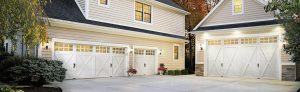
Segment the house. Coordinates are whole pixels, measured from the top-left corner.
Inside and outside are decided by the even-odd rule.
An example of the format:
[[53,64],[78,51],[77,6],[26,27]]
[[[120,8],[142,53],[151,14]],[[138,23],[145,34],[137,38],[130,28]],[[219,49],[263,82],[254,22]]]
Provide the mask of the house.
[[268,3],[263,0],[221,0],[219,3],[193,30],[193,32],[196,36],[196,70],[196,75],[201,76],[231,77],[246,78],[270,79],[283,80],[295,80],[296,74],[295,63],[289,62],[290,56],[283,51],[283,46],[285,43],[283,37],[284,29],[276,22],[275,18],[272,13],[265,13],[264,6]]
[[165,64],[165,67],[171,70],[180,69],[184,69],[185,51],[185,44],[188,40],[185,40],[185,15],[190,14],[171,0],[52,0],[45,8],[45,12],[49,18],[50,23],[47,30],[49,38],[49,41],[38,49],[38,56],[45,58],[63,61],[63,65],[67,70],[66,77],[67,79],[80,78],[93,78],[102,77],[123,76],[127,76],[127,69],[132,68],[137,69],[139,75],[152,75],[157,74],[157,69],[161,63]]

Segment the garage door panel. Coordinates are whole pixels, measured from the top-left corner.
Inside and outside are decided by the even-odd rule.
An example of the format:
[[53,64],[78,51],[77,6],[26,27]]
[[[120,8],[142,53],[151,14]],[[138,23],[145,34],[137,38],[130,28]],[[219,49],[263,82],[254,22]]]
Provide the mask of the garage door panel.
[[94,77],[94,66],[93,68],[94,64],[93,55],[91,54],[78,54],[76,58],[76,72],[77,78],[87,78]]
[[242,62],[240,66],[240,69],[243,69],[242,73],[241,71],[241,75],[242,77],[251,78],[258,78],[258,71],[259,71],[257,67],[258,67],[257,64],[258,64],[257,60],[256,56],[257,58],[257,49],[259,49],[255,46],[242,46],[240,49],[240,62]]
[[237,64],[239,64],[238,51],[238,47],[236,46],[228,46],[224,47],[224,57],[222,65],[223,63],[223,69],[225,70],[223,74],[225,76],[231,77],[235,77],[240,76],[239,74],[240,70],[239,72],[240,69],[236,66],[240,66]]
[[210,46],[208,49],[208,65],[209,63],[208,71],[208,75],[211,76],[222,76],[222,67],[220,67],[222,62],[223,56],[222,51],[222,47],[220,46]]
[[137,69],[137,75],[145,75],[146,74],[145,71],[146,71],[144,67],[146,66],[144,66],[145,62],[144,64],[145,57],[142,55],[135,55],[134,59],[135,57],[135,64],[134,62],[135,66],[135,69]]
[[259,61],[261,66],[260,69],[260,77],[262,78],[271,79],[278,78],[278,73],[277,75],[278,70],[277,70],[278,65],[277,56],[278,52],[277,54],[277,47],[273,45],[269,46],[271,45],[262,45],[260,46],[259,57]]
[[125,62],[126,58],[126,55],[113,55],[112,58],[112,76],[126,76],[126,72],[125,74],[126,70]]
[[153,55],[147,55],[146,58],[148,58],[146,62],[146,71],[147,73],[145,74],[150,75],[156,74],[155,73],[155,56]]
[[69,53],[59,53],[55,52],[54,57],[55,60],[58,60],[63,62],[63,67],[67,69],[66,74],[66,79],[69,79],[74,78],[74,72],[73,65],[75,60],[74,57],[76,56]]
[[96,77],[109,77],[111,74],[110,69],[110,65],[111,57],[109,55],[105,54],[96,54],[95,57],[95,69]]

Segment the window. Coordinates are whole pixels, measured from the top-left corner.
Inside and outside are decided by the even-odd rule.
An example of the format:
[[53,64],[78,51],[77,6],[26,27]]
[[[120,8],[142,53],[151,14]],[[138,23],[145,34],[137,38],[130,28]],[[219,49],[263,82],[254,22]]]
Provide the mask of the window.
[[76,51],[79,52],[92,52],[93,48],[93,46],[89,45],[76,45]]
[[146,55],[155,55],[155,50],[146,50]]
[[224,40],[224,45],[237,45],[238,43],[238,39],[226,39],[228,40]]
[[112,52],[115,54],[125,54],[125,48],[120,48],[114,47],[113,49],[112,47]]
[[57,51],[73,51],[73,45],[68,43],[55,42],[54,45],[54,50]]
[[277,43],[277,37],[261,37],[260,39],[260,43]]
[[174,54],[173,59],[175,60],[179,60],[179,45],[174,45],[173,48],[173,56]]
[[208,45],[221,45],[221,40],[208,40]]
[[96,46],[96,52],[99,53],[110,53],[110,47],[104,46]]
[[108,0],[98,0],[98,5],[106,5],[104,6],[108,5]]
[[140,49],[135,49],[134,53],[136,54],[134,55],[144,55],[144,50]]
[[257,42],[257,38],[241,38],[241,44],[256,44]]
[[239,14],[243,13],[243,0],[233,0],[233,10],[234,14]]
[[149,5],[138,2],[136,2],[135,7],[135,20],[144,22],[149,23],[151,23],[151,6]]

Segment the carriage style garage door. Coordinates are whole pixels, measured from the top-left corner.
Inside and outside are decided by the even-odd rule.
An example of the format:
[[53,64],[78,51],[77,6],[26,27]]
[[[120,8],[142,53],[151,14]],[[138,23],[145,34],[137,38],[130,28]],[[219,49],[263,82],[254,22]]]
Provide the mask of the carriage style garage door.
[[134,51],[134,68],[138,70],[137,75],[151,75],[155,74],[155,68],[156,70],[155,65],[156,57],[155,50],[151,49],[135,48]]
[[209,76],[213,76],[236,77],[254,78],[273,79],[279,79],[279,66],[278,53],[279,55],[278,48],[278,39],[275,35],[270,37],[251,37],[247,38],[229,39],[220,39],[214,40],[216,39],[208,40],[207,43],[207,62],[208,66],[207,75]]
[[63,66],[67,69],[67,73],[66,75],[67,79],[76,78],[92,78],[101,77],[120,76],[126,76],[126,64],[128,56],[125,52],[126,52],[126,47],[122,47],[106,46],[99,45],[79,44],[67,43],[59,42],[55,42],[54,45],[54,59],[63,61]]

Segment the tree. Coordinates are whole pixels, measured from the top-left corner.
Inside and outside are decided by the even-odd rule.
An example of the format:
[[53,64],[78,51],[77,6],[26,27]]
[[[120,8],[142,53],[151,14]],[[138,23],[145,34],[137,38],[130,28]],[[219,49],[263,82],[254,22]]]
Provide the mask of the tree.
[[[42,42],[46,42],[47,38],[46,24],[47,20],[46,16],[43,9],[47,2],[47,0],[1,0],[0,3],[0,38],[5,39],[11,39],[14,48],[16,48],[16,43],[17,39],[23,40],[22,41],[22,45],[24,42],[24,45],[28,48],[30,48],[39,44]],[[23,54],[23,50],[22,51],[22,56]],[[23,46],[21,46],[22,48],[23,49]]]
[[278,17],[278,22],[280,22],[285,31],[284,36],[284,40],[285,40],[287,44],[284,45],[284,49],[286,52],[287,53],[291,55],[291,61],[294,62],[299,61],[300,59],[300,0],[272,0],[272,1],[268,3],[268,4],[265,8],[266,12],[273,12],[274,15],[277,19]]
[[190,40],[189,41],[189,43],[184,47],[186,47],[185,51],[186,53],[185,57],[186,65],[185,67],[193,71],[189,73],[193,73],[195,69],[195,35],[194,35],[190,33],[193,29],[207,14],[220,0],[174,0],[175,2],[181,6],[186,10],[192,14],[186,16],[186,35],[186,39]]

